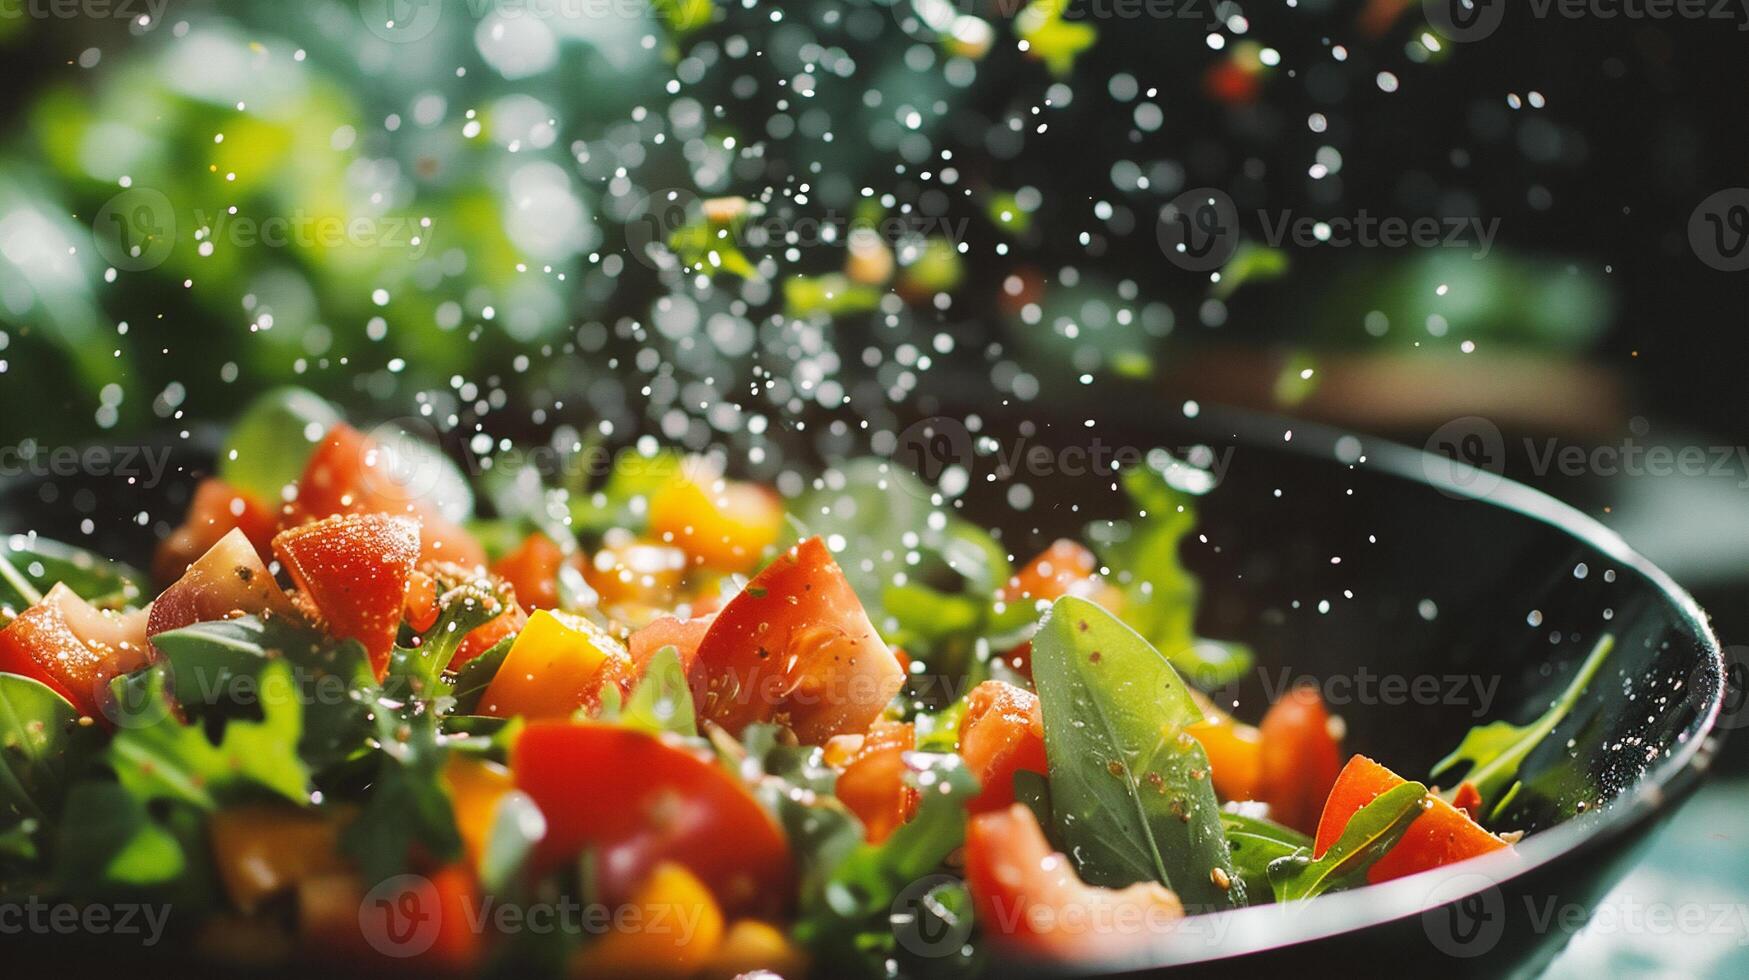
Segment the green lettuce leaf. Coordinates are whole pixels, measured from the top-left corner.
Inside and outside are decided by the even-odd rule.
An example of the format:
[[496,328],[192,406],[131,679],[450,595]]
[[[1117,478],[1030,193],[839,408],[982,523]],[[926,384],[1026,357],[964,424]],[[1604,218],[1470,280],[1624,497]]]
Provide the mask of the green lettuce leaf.
[[1309,849],[1275,860],[1268,866],[1267,875],[1278,901],[1292,901],[1363,884],[1366,871],[1400,841],[1407,829],[1424,811],[1422,803],[1427,794],[1426,785],[1406,781],[1381,794],[1351,817],[1343,832],[1322,857],[1313,859]]

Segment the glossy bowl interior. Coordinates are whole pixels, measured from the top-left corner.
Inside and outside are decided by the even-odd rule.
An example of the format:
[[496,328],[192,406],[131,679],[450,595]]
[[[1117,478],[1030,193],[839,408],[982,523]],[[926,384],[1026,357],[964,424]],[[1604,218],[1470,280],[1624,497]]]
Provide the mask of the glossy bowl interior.
[[[984,414],[974,424],[1002,450],[963,462],[995,472],[1004,456],[1023,474],[988,482],[975,472],[962,499],[968,515],[1002,529],[1010,552],[1026,555],[1059,534],[1078,534],[1089,520],[1123,516],[1128,508],[1099,462],[1117,452],[1165,448],[1218,464],[1220,480],[1202,502],[1199,532],[1184,548],[1185,561],[1202,577],[1201,634],[1251,645],[1259,668],[1220,695],[1253,721],[1270,695],[1302,676],[1317,681],[1347,725],[1347,745],[1419,780],[1474,725],[1498,719],[1526,723],[1549,705],[1602,636],[1613,633],[1617,647],[1573,711],[1524,763],[1525,782],[1502,821],[1530,832],[1516,852],[1292,907],[1260,907],[1196,919],[1139,956],[1069,972],[1348,968],[1387,955],[1390,963],[1488,975],[1538,968],[1566,937],[1541,915],[1549,900],[1587,908],[1624,868],[1651,825],[1696,786],[1716,748],[1710,735],[1725,691],[1720,650],[1701,612],[1683,591],[1593,520],[1532,490],[1385,442],[1276,419],[1204,408],[1193,419],[1138,397],[1124,422],[1124,400],[1102,402],[1097,447],[1079,422],[1043,424]],[[154,532],[134,514],[174,518],[205,458],[179,448],[176,477],[145,492],[105,480],[16,481],[0,488],[0,529],[32,529],[146,564]],[[1015,479],[1030,486],[1032,503],[1018,511],[1006,489]],[[1008,963],[1002,970],[1041,971],[1037,963]]]

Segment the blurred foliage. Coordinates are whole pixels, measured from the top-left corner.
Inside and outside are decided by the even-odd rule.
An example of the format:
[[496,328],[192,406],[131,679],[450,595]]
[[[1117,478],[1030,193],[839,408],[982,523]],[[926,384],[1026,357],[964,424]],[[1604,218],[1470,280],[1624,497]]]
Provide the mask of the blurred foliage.
[[[1281,125],[1308,105],[1310,83],[1276,65],[1330,61],[1306,23],[1355,24],[1358,4],[1213,21],[1184,17],[1111,25],[1061,0],[962,6],[931,0],[845,0],[778,7],[685,0],[601,5],[432,4],[391,28],[382,2],[239,2],[178,7],[163,22],[0,20],[0,51],[74,53],[21,79],[0,153],[0,320],[6,405],[54,409],[0,416],[0,440],[88,438],[94,426],[122,433],[232,415],[256,390],[293,381],[371,415],[419,410],[449,428],[515,431],[566,420],[622,433],[653,430],[691,446],[775,430],[750,419],[821,411],[883,424],[893,405],[935,384],[963,389],[965,378],[1025,400],[1043,383],[1084,374],[1147,375],[1178,345],[1224,329],[1231,340],[1317,347],[1455,346],[1461,337],[1575,352],[1594,342],[1612,311],[1599,278],[1559,259],[1529,259],[1500,241],[1485,257],[1454,249],[1322,251],[1269,242],[1249,216],[1235,260],[1215,278],[1170,266],[1155,237],[1157,211],[1187,186],[1229,187],[1244,213],[1351,214],[1357,201],[1339,181],[1257,180],[1257,173],[1301,173],[1340,140]],[[1354,113],[1384,96],[1358,88],[1381,65],[1436,70],[1417,7],[1371,25],[1377,43],[1353,47]],[[1451,214],[1451,201],[1423,193],[1395,205],[1404,216]],[[1249,36],[1226,51],[1208,39],[1237,31]]]

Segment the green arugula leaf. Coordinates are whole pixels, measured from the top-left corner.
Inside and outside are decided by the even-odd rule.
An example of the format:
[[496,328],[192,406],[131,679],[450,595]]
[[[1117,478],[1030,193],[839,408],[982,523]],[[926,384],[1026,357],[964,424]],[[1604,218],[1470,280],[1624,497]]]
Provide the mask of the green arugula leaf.
[[486,894],[499,894],[512,887],[528,856],[546,833],[546,819],[531,798],[520,791],[513,790],[504,795],[497,806],[479,869],[481,883]]
[[802,913],[794,934],[825,961],[859,970],[866,975],[884,976],[883,965],[902,953],[893,930],[894,905],[913,884],[940,871],[946,858],[963,845],[966,823],[965,804],[978,790],[977,781],[958,756],[914,752],[906,754],[906,782],[921,793],[917,813],[879,844],[860,843],[832,868],[819,892],[804,897]]
[[145,590],[147,579],[141,572],[123,563],[101,557],[89,551],[30,533],[0,537],[0,607],[7,609],[10,617],[36,603],[58,581],[97,608],[116,609],[138,603]]
[[[1503,720],[1472,728],[1452,752],[1433,766],[1429,778],[1438,780],[1449,774],[1474,785],[1481,796],[1484,810],[1492,804],[1491,818],[1505,801],[1525,759],[1571,712],[1614,648],[1614,634],[1604,634],[1562,692],[1541,716],[1526,725],[1516,726]],[[1444,795],[1448,802],[1455,797],[1456,786]],[[1456,774],[1457,767],[1466,762],[1470,764],[1465,771]]]
[[476,711],[480,700],[491,683],[515,642],[516,636],[508,636],[480,655],[465,663],[453,678],[452,689],[453,705],[451,711],[456,714],[471,714]]
[[1268,875],[1268,867],[1277,859],[1311,851],[1314,842],[1309,836],[1277,823],[1245,812],[1242,804],[1229,804],[1222,809],[1221,818],[1235,867],[1245,884],[1248,898],[1254,901],[1270,898],[1273,891]]
[[1366,870],[1399,842],[1408,828],[1424,811],[1423,802],[1428,790],[1422,783],[1406,782],[1381,794],[1351,817],[1339,838],[1321,857],[1313,859],[1308,848],[1269,863],[1267,876],[1278,902],[1310,898],[1325,892],[1363,884]]
[[0,672],[0,818],[22,817],[40,820],[58,815],[67,784],[83,759],[90,755],[97,739],[95,731],[78,725],[79,712],[56,692],[36,680]]
[[399,699],[432,699],[449,695],[452,688],[443,681],[443,673],[469,633],[516,606],[514,593],[508,584],[485,575],[453,583],[439,583],[448,587],[439,598],[439,617],[412,647],[396,647],[391,657],[384,688],[390,696]]
[[300,699],[289,664],[276,660],[262,669],[259,701],[263,718],[258,722],[233,719],[227,722],[216,746],[200,727],[181,724],[170,699],[168,671],[160,665],[114,681],[116,733],[104,755],[122,787],[142,801],[170,799],[210,811],[222,804],[265,790],[300,805],[309,805],[310,772],[296,751],[303,725]]
[[37,819],[26,818],[0,832],[0,867],[16,863],[28,864],[36,861],[39,856],[36,838],[42,825]]
[[[1141,636],[1094,602],[1070,595],[1055,601],[1032,640],[1033,676],[1042,704],[1056,834],[1088,883],[1116,888],[1151,879],[1174,889],[1188,910],[1223,909],[1245,905],[1245,889],[1232,861],[1202,747],[1185,729],[1204,715],[1171,664]],[[1229,888],[1214,883],[1223,873]]]
[[375,679],[362,645],[352,640],[338,641],[287,620],[248,617],[200,623],[154,636],[153,642],[169,664],[176,703],[192,718],[234,719],[256,711],[265,669],[274,662],[288,664],[303,710],[303,729],[298,752],[316,773],[359,754],[371,729],[369,718],[376,693]]
[[69,795],[66,816],[59,825],[55,841],[55,878],[63,891],[86,896],[106,886],[143,887],[171,883],[184,874],[189,863],[177,836],[152,817],[143,798],[114,782],[94,781],[77,784]]
[[[1251,652],[1244,646],[1199,638],[1194,630],[1201,592],[1200,583],[1183,565],[1179,555],[1182,538],[1196,526],[1195,505],[1193,494],[1170,481],[1167,475],[1149,463],[1125,472],[1121,477],[1123,487],[1140,514],[1129,521],[1092,524],[1087,532],[1124,591],[1123,618],[1198,687],[1210,690],[1240,678],[1254,662]],[[1169,467],[1181,467],[1188,476],[1177,481],[1187,488],[1204,473],[1174,462]]]
[[623,726],[653,733],[672,733],[695,738],[698,733],[694,704],[687,676],[675,647],[666,645],[653,655],[640,682],[617,713],[616,722]]

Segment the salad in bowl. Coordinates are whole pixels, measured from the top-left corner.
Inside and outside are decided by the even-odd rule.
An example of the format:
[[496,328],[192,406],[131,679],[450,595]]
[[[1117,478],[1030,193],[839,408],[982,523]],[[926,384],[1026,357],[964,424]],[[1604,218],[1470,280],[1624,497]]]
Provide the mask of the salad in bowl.
[[1312,684],[1295,686],[1256,706],[1209,695],[1251,668],[1245,647],[1196,635],[1199,586],[1177,555],[1196,522],[1197,484],[1187,466],[1155,453],[1116,474],[1132,511],[1032,554],[1010,555],[989,531],[955,514],[903,467],[856,459],[786,491],[731,477],[720,460],[641,445],[562,472],[502,452],[471,481],[431,447],[347,424],[311,395],[275,393],[244,414],[147,573],[29,533],[14,534],[0,560],[0,899],[45,895],[76,908],[129,896],[161,903],[164,941],[208,963],[258,968],[317,962],[350,972],[671,977],[975,975],[1001,960],[1089,967],[1184,942],[1199,917],[1249,906],[1302,903],[1490,855],[1509,861],[1519,833],[1503,824],[1522,762],[1557,726],[1612,652],[1606,634],[1540,719],[1478,727],[1427,773],[1345,751],[1343,723]]

